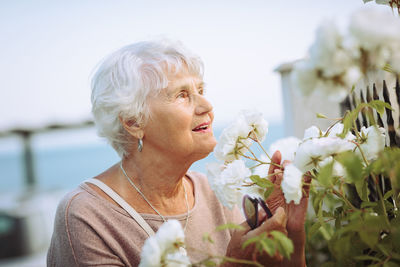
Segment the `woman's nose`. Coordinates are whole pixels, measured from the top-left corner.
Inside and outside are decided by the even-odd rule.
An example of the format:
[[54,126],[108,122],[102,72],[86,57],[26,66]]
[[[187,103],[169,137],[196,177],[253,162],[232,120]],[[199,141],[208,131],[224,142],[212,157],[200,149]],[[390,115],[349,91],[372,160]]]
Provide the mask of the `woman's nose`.
[[213,109],[213,107],[211,103],[202,95],[197,95],[197,103],[196,108],[195,110],[196,114],[200,115],[202,114],[211,112]]

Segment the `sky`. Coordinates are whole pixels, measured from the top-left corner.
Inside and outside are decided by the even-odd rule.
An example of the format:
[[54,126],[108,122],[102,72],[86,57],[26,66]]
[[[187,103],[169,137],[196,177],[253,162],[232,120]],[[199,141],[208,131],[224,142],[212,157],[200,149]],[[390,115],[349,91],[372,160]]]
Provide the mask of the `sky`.
[[21,127],[36,127],[52,123],[77,122],[91,118],[90,89],[90,76],[95,66],[104,56],[125,45],[138,41],[164,37],[179,40],[203,59],[205,66],[205,81],[207,85],[207,97],[214,106],[215,124],[224,124],[232,120],[241,109],[258,108],[270,122],[279,122],[284,118],[279,74],[273,71],[280,64],[302,58],[313,41],[316,28],[324,19],[332,18],[342,24],[353,11],[373,3],[364,4],[362,0],[294,0],[280,1],[258,0],[204,0],[200,1],[184,0],[148,0],[144,1],[100,0],[79,0],[61,1],[47,0],[25,1],[0,1],[0,71],[2,79],[0,90],[0,131]]

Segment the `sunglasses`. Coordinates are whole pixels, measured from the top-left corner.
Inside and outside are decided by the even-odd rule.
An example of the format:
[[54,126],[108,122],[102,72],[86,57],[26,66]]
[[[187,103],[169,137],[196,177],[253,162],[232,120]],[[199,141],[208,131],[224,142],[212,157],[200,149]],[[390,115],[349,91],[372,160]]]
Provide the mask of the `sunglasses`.
[[267,217],[268,218],[272,217],[272,214],[270,210],[267,206],[264,200],[260,198],[253,198],[248,195],[243,196],[243,200],[242,204],[245,217],[247,222],[249,226],[253,229],[257,228],[262,222],[258,220],[258,215],[259,205],[263,208],[266,213]]

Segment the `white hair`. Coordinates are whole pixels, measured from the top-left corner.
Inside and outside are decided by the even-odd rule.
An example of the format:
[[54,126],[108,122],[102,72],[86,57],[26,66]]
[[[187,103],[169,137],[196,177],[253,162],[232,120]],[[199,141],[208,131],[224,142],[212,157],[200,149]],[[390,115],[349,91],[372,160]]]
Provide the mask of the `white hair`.
[[92,78],[91,88],[92,88],[91,100],[92,104],[92,111],[99,136],[106,138],[121,158],[128,155],[130,151],[130,146],[133,142],[133,137],[125,130],[120,121],[119,117],[124,120],[132,120],[139,125],[144,125],[149,117],[149,110],[146,100],[150,93],[157,93],[162,89],[168,87],[168,74],[178,73],[183,68],[187,68],[190,74],[203,78],[203,64],[200,58],[189,51],[179,42],[172,42],[168,40],[162,40],[160,41],[146,41],[133,44],[123,47],[105,58],[100,62]]

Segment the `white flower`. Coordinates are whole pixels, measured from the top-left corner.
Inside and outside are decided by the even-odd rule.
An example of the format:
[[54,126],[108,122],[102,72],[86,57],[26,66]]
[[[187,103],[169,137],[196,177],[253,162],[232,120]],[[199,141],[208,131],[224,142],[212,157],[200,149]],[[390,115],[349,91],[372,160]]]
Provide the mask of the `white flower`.
[[396,43],[393,43],[391,48],[392,52],[392,54],[389,60],[389,63],[392,68],[394,72],[399,73],[400,73],[400,42]]
[[268,123],[263,117],[262,113],[256,110],[243,110],[240,115],[243,116],[248,125],[253,129],[255,133],[257,138],[260,142],[264,141],[265,137],[268,132]]
[[321,137],[322,133],[320,129],[319,128],[315,126],[312,126],[310,127],[305,130],[303,140],[316,137]]
[[347,140],[336,137],[322,137],[320,138],[314,138],[308,139],[300,143],[298,150],[296,152],[294,163],[296,167],[300,169],[301,171],[306,172],[318,166],[319,163],[327,157],[346,151],[353,150],[355,145]]
[[[371,126],[367,128],[363,126],[360,131],[360,134],[362,138],[360,146],[367,160],[369,161],[377,159],[379,153],[384,150],[385,144],[385,129],[381,127]],[[360,155],[362,155],[361,154],[358,148],[357,148],[356,152]]]
[[294,159],[295,153],[299,145],[300,141],[301,140],[295,137],[286,137],[288,138],[283,138],[276,141],[270,145],[269,150],[270,155],[273,155],[274,152],[278,150],[281,152],[282,158],[282,162],[286,160],[291,161],[295,160]]
[[395,43],[399,42],[400,38],[400,20],[394,16],[389,12],[384,12],[380,10],[374,9],[362,9],[352,15],[351,21],[349,26],[351,34],[358,42],[361,47],[367,50],[372,51],[376,50],[381,46],[387,44]]
[[[244,154],[247,150],[246,146],[251,145],[250,140],[246,139],[251,131],[252,129],[247,123],[242,116],[239,116],[237,120],[226,128],[224,129],[218,142],[214,150],[214,154],[216,158],[220,160],[225,162],[229,162],[239,158],[241,152]],[[241,144],[242,141],[245,145]]]
[[190,266],[190,261],[186,254],[185,250],[182,247],[184,240],[184,233],[182,229],[181,225],[178,221],[174,220],[169,220],[162,225],[154,236],[149,237],[145,242],[141,254],[141,261],[139,265],[141,267],[154,267],[159,266],[178,267]]
[[309,96],[314,90],[317,83],[317,71],[314,64],[309,60],[301,60],[303,61],[296,62],[293,67],[293,70],[290,77],[291,81],[291,85],[292,83],[299,91],[303,96]]
[[226,162],[230,162],[236,159],[239,159],[240,155],[246,153],[248,149],[246,148],[251,145],[252,141],[248,137],[253,130],[256,136],[252,138],[258,137],[256,138],[261,142],[263,141],[268,131],[268,124],[263,118],[261,113],[257,111],[253,110],[246,110],[241,112],[237,118],[233,123],[223,130],[219,141],[214,150],[214,154],[216,158],[222,161]]
[[[262,178],[264,178],[268,176],[268,172],[269,168],[270,165],[266,164],[261,164],[263,165],[258,166],[253,169],[253,175],[257,175],[261,177]],[[258,158],[263,162],[269,162],[269,161],[268,157],[264,154],[263,154]]]
[[342,164],[333,159],[333,158],[331,155],[320,162],[317,168],[318,170],[326,165],[331,163],[333,161],[332,171],[332,175],[334,176],[341,177],[346,177],[347,172],[346,171]]
[[390,5],[390,2],[394,1],[392,0],[378,0],[374,1],[378,4],[391,6]]
[[[343,132],[344,126],[342,123],[336,123],[329,131],[328,136],[331,137],[336,137]],[[356,137],[349,131],[346,135],[344,139],[351,141],[356,139]],[[326,132],[326,130],[324,133],[325,136]]]
[[330,20],[325,20],[318,28],[316,34],[316,39],[314,43],[310,49],[310,59],[318,69],[322,69],[325,77],[331,77],[343,74],[351,63],[351,59],[347,51],[343,49],[342,42],[343,38],[336,26],[334,22]]
[[208,178],[210,186],[216,194],[221,203],[228,208],[232,209],[235,204],[240,204],[243,194],[243,186],[246,180],[251,174],[250,170],[247,168],[242,160],[235,160],[226,166],[219,164],[215,163],[211,163],[206,166],[208,174]]
[[166,262],[168,262],[167,267],[182,267],[191,266],[191,263],[187,255],[185,250],[180,250],[180,251],[173,253],[167,254],[166,258]]
[[297,168],[292,164],[288,164],[290,165],[286,166],[284,171],[282,184],[281,185],[283,193],[287,203],[294,201],[295,204],[299,204],[302,196],[302,179],[303,173]]

